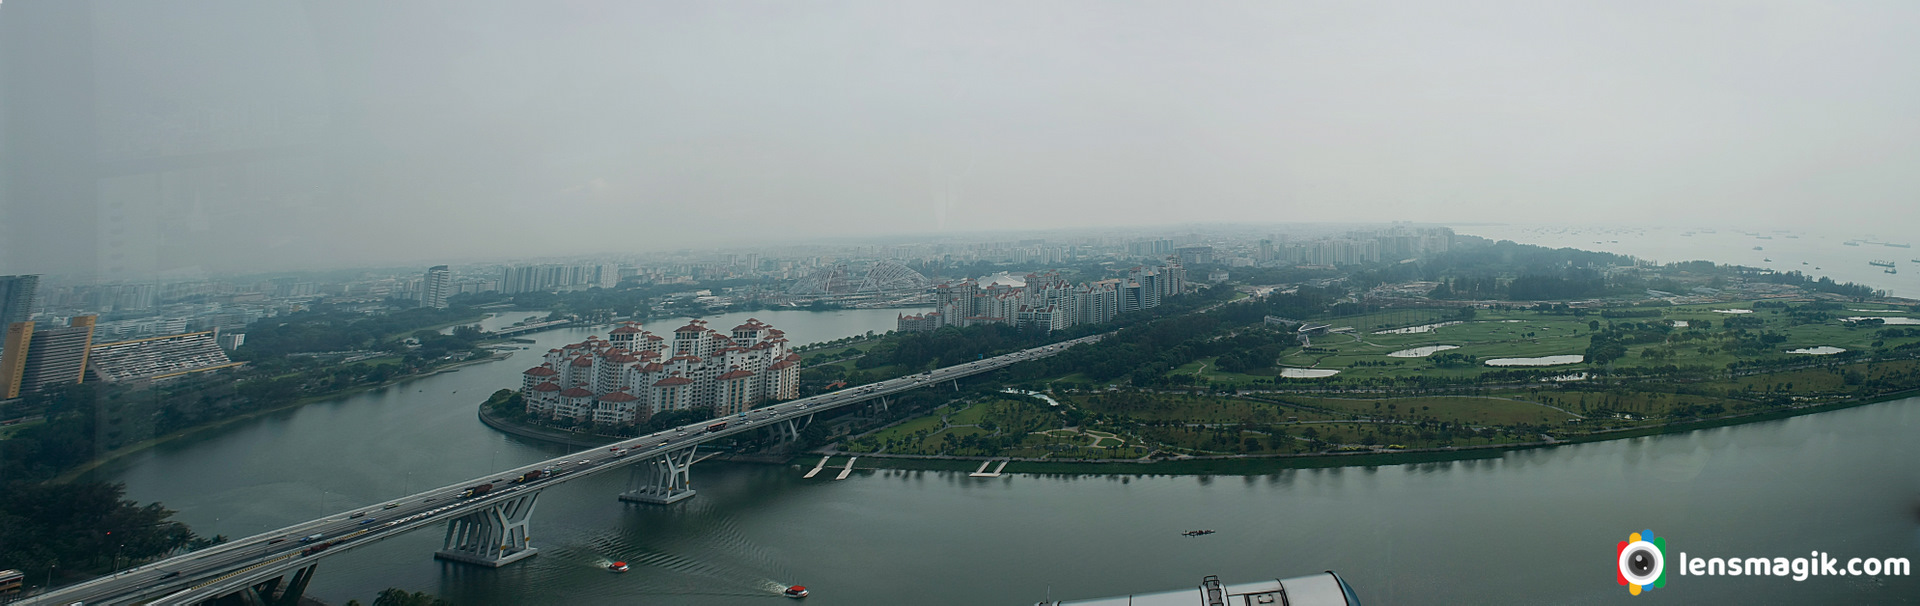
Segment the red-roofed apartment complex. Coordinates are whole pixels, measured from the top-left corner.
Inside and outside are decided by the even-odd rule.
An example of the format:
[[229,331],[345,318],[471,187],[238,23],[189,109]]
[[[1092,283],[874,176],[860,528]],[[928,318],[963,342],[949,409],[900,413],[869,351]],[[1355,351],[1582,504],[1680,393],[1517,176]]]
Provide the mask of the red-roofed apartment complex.
[[665,338],[646,332],[638,322],[626,322],[612,330],[605,341],[596,337],[547,352],[544,364],[524,371],[521,391],[528,413],[559,419],[587,420],[610,425],[639,423],[662,411],[712,408],[717,416],[737,414],[765,401],[793,399],[798,396],[798,354],[790,352],[784,333],[754,318],[724,333],[707,327],[705,321],[693,320]]

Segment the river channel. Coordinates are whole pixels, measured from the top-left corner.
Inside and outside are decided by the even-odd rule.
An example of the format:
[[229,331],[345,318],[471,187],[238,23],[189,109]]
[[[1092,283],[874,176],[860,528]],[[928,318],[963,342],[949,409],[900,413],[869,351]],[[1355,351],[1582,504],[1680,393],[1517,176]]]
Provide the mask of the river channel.
[[[1368,604],[1645,603],[1920,603],[1920,578],[1669,577],[1666,586],[1633,599],[1614,580],[1615,543],[1644,528],[1668,539],[1669,556],[1797,557],[1818,550],[1842,557],[1920,557],[1920,399],[1906,399],[1791,419],[1637,439],[1510,453],[1491,459],[1413,465],[1294,471],[1249,477],[1029,476],[976,479],[953,473],[862,471],[843,481],[801,479],[802,469],[704,462],[694,469],[695,498],[669,508],[618,503],[626,474],[610,474],[558,486],[542,495],[532,523],[539,556],[496,570],[435,561],[439,531],[419,531],[323,561],[309,594],[337,605],[391,587],[432,592],[461,604],[779,604],[782,584],[803,583],[813,590],[812,604],[1030,604],[1040,601],[1192,586],[1209,573],[1231,582],[1339,570]],[[510,358],[319,403],[170,443],[99,469],[94,478],[127,483],[131,499],[162,502],[202,534],[246,535],[566,453],[568,449],[501,434],[478,423],[474,408],[490,391],[513,386],[541,350],[606,330],[575,328],[536,333],[530,349]],[[750,316],[768,321],[802,343],[891,328],[896,310],[754,312],[709,318],[722,330]],[[632,572],[614,575],[602,567],[616,558],[633,564]],[[648,327],[665,333],[682,320],[661,320]],[[1216,535],[1183,537],[1188,529],[1214,529]]]

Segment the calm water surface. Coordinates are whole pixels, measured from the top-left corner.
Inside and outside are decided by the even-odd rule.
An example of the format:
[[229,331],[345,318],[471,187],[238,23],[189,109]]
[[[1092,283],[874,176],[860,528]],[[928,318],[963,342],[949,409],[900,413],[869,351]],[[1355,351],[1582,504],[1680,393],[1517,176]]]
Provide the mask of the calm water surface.
[[[703,462],[693,473],[699,497],[668,508],[618,503],[624,473],[585,479],[547,490],[534,513],[536,557],[497,571],[434,561],[438,529],[406,535],[324,561],[310,593],[337,605],[391,586],[433,592],[462,604],[782,604],[777,587],[802,582],[816,591],[809,604],[1030,604],[1045,597],[1088,597],[1190,586],[1209,573],[1233,581],[1338,570],[1370,604],[1637,603],[1920,603],[1920,579],[1670,577],[1667,587],[1633,599],[1614,583],[1614,544],[1647,527],[1690,555],[1792,557],[1815,549],[1846,557],[1920,557],[1920,398],[1791,419],[1673,435],[1507,454],[1499,459],[1416,465],[1287,472],[1255,477],[1013,476],[987,480],[936,472],[858,472],[846,481],[801,480],[801,469]],[[100,471],[99,478],[127,482],[132,498],[163,501],[199,532],[245,535],[561,454],[567,449],[498,434],[477,423],[474,406],[487,392],[514,384],[532,356],[517,357],[314,405],[156,449]],[[891,328],[895,309],[787,317],[768,312],[711,318],[716,325],[759,316],[805,341]],[[536,334],[537,350],[604,332],[575,329]],[[614,575],[599,568],[613,558],[634,564],[630,573]],[[1187,538],[1180,530],[1214,528],[1215,535]]]

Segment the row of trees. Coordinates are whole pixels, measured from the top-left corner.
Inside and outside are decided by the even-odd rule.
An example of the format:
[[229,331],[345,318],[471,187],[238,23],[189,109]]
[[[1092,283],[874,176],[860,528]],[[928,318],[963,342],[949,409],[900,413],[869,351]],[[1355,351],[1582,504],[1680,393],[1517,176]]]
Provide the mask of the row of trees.
[[370,314],[330,305],[320,305],[310,310],[259,320],[247,327],[245,344],[233,353],[234,357],[245,360],[263,360],[281,357],[294,353],[381,349],[392,348],[398,340],[423,328],[467,320],[478,315],[472,308],[457,306],[441,309],[418,307],[377,314]]
[[1492,276],[1467,276],[1441,279],[1441,284],[1429,293],[1429,297],[1437,299],[1504,299],[1526,301],[1578,299],[1605,296],[1611,292],[1608,282],[1595,270],[1588,268],[1570,268],[1551,274],[1528,274],[1509,279]]
[[1865,298],[1885,295],[1884,291],[1877,291],[1869,286],[1849,282],[1845,283],[1837,282],[1829,277],[1812,278],[1796,270],[1787,272],[1766,272],[1756,271],[1749,273],[1748,278],[1769,283],[1793,285],[1819,292],[1828,293],[1857,298]]
[[1272,301],[1225,305],[1209,313],[1177,315],[1126,328],[1101,341],[1013,367],[1012,380],[1021,380],[1078,373],[1100,384],[1125,377],[1138,386],[1168,385],[1167,371],[1203,358],[1220,356],[1223,371],[1243,372],[1271,367],[1282,352],[1298,343],[1294,333],[1259,323],[1259,319],[1278,309],[1296,313],[1294,295],[1282,295]]

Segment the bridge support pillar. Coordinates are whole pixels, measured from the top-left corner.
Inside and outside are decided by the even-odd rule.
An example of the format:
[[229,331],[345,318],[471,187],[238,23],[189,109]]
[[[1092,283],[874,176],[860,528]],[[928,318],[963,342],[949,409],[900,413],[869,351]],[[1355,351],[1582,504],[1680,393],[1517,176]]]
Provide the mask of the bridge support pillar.
[[798,439],[801,431],[810,425],[814,415],[809,415],[800,419],[790,419],[777,423],[775,427],[782,441],[790,441]]
[[[198,606],[298,606],[301,596],[307,592],[307,581],[313,580],[313,569],[320,564],[313,564],[294,572],[294,579],[290,581],[283,575],[241,587],[235,591],[207,600],[198,600]],[[280,583],[286,583],[286,589],[280,589]]]
[[314,564],[296,571],[287,587],[273,602],[273,606],[297,606],[318,565]]
[[[298,604],[308,583],[311,579],[317,564],[296,570],[290,581],[283,576],[277,576],[260,581],[223,595],[198,602],[199,606],[294,606]],[[281,586],[283,582],[287,583],[284,590]]]
[[540,491],[530,493],[496,502],[486,508],[449,521],[443,549],[435,554],[435,558],[492,567],[499,567],[535,555],[538,550],[531,546],[528,532],[530,517]]
[[695,492],[690,486],[690,468],[694,461],[698,445],[683,450],[666,452],[650,465],[634,465],[630,478],[628,490],[618,496],[621,501],[649,504],[671,504],[694,496]]

